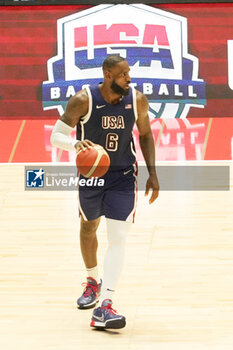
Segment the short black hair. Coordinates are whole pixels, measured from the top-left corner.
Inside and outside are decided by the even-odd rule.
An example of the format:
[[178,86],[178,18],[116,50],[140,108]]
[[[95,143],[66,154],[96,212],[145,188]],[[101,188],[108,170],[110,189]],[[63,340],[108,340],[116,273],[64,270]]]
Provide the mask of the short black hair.
[[121,62],[126,60],[125,58],[121,57],[122,56],[115,54],[111,54],[113,55],[108,55],[105,59],[102,66],[103,70],[104,71],[109,69],[113,67],[117,64]]

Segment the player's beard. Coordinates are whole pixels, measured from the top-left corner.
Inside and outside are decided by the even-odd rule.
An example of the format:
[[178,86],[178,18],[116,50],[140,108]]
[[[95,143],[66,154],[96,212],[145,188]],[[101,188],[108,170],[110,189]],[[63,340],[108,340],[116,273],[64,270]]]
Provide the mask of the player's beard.
[[111,85],[111,89],[114,90],[112,91],[119,95],[124,96],[128,95],[129,93],[129,89],[124,89],[115,82],[115,81],[114,79]]

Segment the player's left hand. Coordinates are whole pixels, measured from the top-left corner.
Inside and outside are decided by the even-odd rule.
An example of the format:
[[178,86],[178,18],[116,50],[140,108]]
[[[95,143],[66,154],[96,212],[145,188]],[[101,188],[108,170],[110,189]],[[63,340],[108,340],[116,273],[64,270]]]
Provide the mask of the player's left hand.
[[146,188],[145,195],[146,196],[148,195],[150,190],[152,190],[152,192],[151,196],[149,200],[149,204],[152,204],[157,198],[159,194],[159,184],[158,179],[156,174],[151,174],[148,179],[146,184]]

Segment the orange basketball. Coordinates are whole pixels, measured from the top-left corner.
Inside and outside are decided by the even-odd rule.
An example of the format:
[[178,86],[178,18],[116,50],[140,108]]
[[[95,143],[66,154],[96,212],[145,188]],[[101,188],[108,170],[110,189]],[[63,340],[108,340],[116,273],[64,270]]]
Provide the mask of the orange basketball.
[[76,162],[77,167],[80,173],[84,176],[88,178],[93,177],[101,177],[108,171],[110,164],[110,159],[107,152],[104,149],[101,145],[96,145],[93,146],[93,147],[82,150],[77,153]]

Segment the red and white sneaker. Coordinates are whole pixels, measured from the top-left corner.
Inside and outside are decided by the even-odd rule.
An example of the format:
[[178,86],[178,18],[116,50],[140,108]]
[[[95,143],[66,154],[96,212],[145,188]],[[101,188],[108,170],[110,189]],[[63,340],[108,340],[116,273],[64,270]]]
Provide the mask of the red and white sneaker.
[[119,329],[125,327],[126,323],[126,320],[124,316],[120,315],[118,315],[116,311],[112,307],[112,301],[109,299],[105,299],[102,303],[102,305],[95,309],[94,309],[92,317],[90,326],[92,327],[109,329],[110,328],[115,329]]
[[87,279],[87,283],[84,283],[82,284],[85,288],[81,297],[77,300],[77,304],[80,309],[86,309],[94,307],[97,304],[100,293],[102,281],[101,281],[99,285],[96,280],[91,277],[88,277]]

